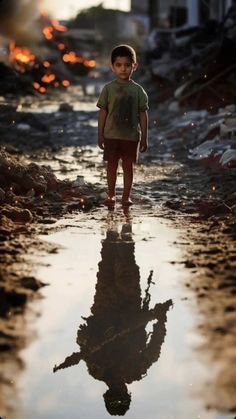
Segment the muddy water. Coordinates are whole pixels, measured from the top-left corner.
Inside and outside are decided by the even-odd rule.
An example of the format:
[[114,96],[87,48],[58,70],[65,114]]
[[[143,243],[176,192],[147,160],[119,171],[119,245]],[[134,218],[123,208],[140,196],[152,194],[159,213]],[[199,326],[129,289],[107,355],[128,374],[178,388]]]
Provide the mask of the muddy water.
[[[127,418],[167,419],[178,418],[229,419],[233,416],[205,410],[200,387],[207,377],[214,375],[211,368],[197,360],[194,349],[201,341],[195,330],[194,307],[190,306],[183,283],[189,275],[181,264],[175,263],[181,260],[181,251],[177,244],[179,232],[154,214],[153,209],[141,208],[137,206],[125,215],[119,206],[112,213],[104,209],[89,215],[78,214],[60,223],[67,227],[48,236],[46,240],[60,247],[57,253],[38,257],[41,266],[36,275],[50,286],[43,288],[43,299],[33,306],[33,313],[29,319],[29,325],[38,335],[28,348],[21,353],[26,366],[19,381],[13,419],[57,419],[61,418],[80,419],[105,418],[110,416],[104,402],[103,396],[110,387],[115,395],[110,401],[109,408],[117,411],[119,403],[125,408]],[[73,356],[63,365],[65,358],[81,351],[81,355]],[[54,365],[65,367],[53,372]]]

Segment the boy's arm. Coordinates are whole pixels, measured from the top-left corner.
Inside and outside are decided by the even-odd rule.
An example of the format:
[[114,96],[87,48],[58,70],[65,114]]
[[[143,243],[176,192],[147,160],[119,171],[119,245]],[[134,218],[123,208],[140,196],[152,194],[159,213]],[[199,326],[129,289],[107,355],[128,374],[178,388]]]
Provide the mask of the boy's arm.
[[144,152],[147,150],[148,146],[148,141],[147,137],[148,131],[148,116],[147,111],[140,111],[139,114],[139,119],[141,131],[140,151],[140,152]]
[[98,116],[98,144],[99,148],[104,149],[104,130],[107,114],[107,110],[100,108]]
[[66,358],[65,359],[61,364],[57,366],[55,365],[53,369],[53,372],[55,372],[61,369],[67,368],[72,366],[78,364],[82,358],[81,353],[79,352],[74,352],[74,353]]

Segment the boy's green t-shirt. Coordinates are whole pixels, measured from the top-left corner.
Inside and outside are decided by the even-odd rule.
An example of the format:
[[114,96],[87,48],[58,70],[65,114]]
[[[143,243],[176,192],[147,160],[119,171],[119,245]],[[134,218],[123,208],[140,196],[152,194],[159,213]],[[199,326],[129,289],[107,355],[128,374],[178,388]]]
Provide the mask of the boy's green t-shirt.
[[132,80],[127,83],[121,83],[116,80],[113,80],[104,86],[100,94],[97,104],[98,107],[104,109],[108,112],[105,124],[104,133],[104,137],[110,139],[120,139],[136,141],[140,141],[140,135],[139,112],[148,110],[148,97],[144,89],[138,84]]

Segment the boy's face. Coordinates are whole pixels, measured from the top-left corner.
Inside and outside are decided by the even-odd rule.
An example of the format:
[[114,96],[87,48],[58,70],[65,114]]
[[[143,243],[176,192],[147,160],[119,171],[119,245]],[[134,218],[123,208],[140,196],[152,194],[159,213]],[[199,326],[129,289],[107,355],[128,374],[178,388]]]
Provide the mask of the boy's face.
[[119,57],[116,57],[114,62],[111,66],[112,70],[116,75],[118,81],[119,80],[121,82],[127,82],[130,78],[134,70],[135,71],[137,67],[137,65],[136,63],[132,63],[129,57],[123,57],[117,56]]

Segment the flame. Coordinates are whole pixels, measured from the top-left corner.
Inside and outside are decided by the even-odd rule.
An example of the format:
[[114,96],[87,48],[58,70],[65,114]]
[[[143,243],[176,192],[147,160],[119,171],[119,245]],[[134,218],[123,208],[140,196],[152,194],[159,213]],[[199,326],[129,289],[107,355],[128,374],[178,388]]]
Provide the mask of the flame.
[[44,36],[47,40],[49,40],[53,39],[53,27],[51,26],[47,26],[43,28],[42,32]]
[[9,42],[9,59],[11,63],[15,63],[16,68],[21,72],[25,72],[26,68],[24,67],[28,65],[31,66],[34,64],[35,60],[35,56],[28,48],[24,47],[20,47],[16,46],[14,41]]
[[92,68],[96,66],[96,61],[94,60],[89,60],[77,55],[74,51],[70,51],[70,52],[64,54],[62,58],[65,63],[73,63],[71,64],[78,63],[82,63],[85,67]]
[[62,84],[63,87],[69,87],[70,85],[70,84],[69,80],[62,80],[61,84]]
[[38,90],[40,88],[40,84],[37,82],[33,82],[32,84],[35,89]]
[[58,44],[57,47],[59,50],[64,50],[65,48],[65,44],[61,42],[61,43]]
[[66,32],[67,30],[67,28],[59,23],[56,19],[52,19],[51,21],[51,25],[52,25],[54,29],[60,32]]
[[56,78],[55,74],[51,73],[52,74],[45,74],[42,78],[41,76],[41,81],[45,83],[49,83],[53,82]]
[[51,64],[47,61],[45,61],[44,60],[43,65],[45,68],[49,68]]
[[[13,40],[9,44],[9,60],[12,66],[18,71],[22,73],[31,72],[32,80],[32,86],[34,90],[42,94],[46,93],[49,86],[54,88],[63,87],[68,88],[72,82],[66,79],[62,79],[61,74],[57,75],[50,71],[52,64],[47,60],[43,61],[36,57],[29,48],[17,46]],[[50,47],[59,50],[57,53],[64,63],[72,69],[72,65],[78,64],[83,66],[88,69],[87,71],[96,66],[96,61],[83,56],[77,55],[77,53],[68,49],[68,48],[62,39],[62,33],[66,32],[67,28],[59,23],[57,19],[52,19],[51,20],[46,10],[40,10],[42,32],[43,36],[48,43],[51,43]],[[77,71],[76,66],[74,71]]]
[[83,61],[84,66],[91,68],[94,68],[96,65],[96,61],[94,60],[84,60],[84,63]]

